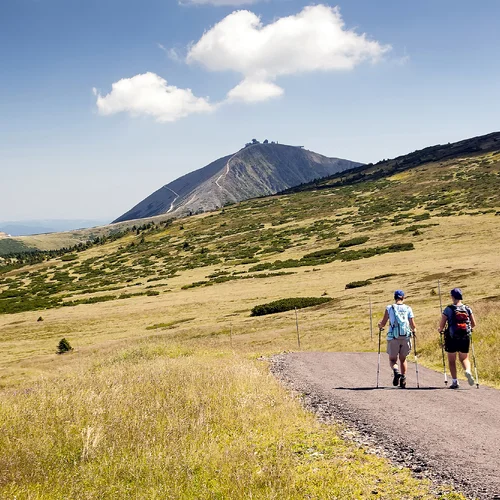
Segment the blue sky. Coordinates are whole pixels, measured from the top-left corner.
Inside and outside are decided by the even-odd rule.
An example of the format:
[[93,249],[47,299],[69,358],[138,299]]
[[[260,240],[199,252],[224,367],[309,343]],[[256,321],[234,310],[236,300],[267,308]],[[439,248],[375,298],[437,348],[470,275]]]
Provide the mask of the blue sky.
[[[114,219],[159,187],[222,156],[232,153],[253,137],[300,145],[322,154],[368,162],[396,156],[433,144],[444,143],[499,130],[500,104],[499,95],[500,1],[486,0],[476,4],[458,0],[422,0],[418,2],[358,0],[321,4],[276,0],[243,4],[243,0],[215,0],[201,5],[162,0],[3,0],[0,4],[0,220],[75,218]],[[339,56],[339,47],[349,43],[350,49]],[[167,88],[171,99],[163,100]],[[286,25],[285,18],[297,23]]]

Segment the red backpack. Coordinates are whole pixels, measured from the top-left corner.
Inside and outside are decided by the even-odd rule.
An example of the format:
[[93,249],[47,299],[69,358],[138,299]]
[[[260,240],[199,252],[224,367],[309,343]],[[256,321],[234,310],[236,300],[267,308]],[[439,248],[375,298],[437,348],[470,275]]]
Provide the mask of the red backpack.
[[455,306],[457,305],[449,305],[453,313],[452,320],[452,324],[450,330],[452,337],[463,338],[469,336],[472,330],[471,326],[469,310],[465,305]]

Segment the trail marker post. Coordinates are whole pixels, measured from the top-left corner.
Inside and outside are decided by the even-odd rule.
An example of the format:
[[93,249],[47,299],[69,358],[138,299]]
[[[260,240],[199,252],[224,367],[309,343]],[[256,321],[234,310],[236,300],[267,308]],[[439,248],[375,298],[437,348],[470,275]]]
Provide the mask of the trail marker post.
[[295,311],[296,327],[297,337],[298,349],[302,348],[301,347],[300,340],[299,328],[298,317],[297,309],[295,306]]
[[372,311],[372,307],[371,298],[370,296],[369,303],[370,323],[370,331],[371,341],[373,341],[373,326]]

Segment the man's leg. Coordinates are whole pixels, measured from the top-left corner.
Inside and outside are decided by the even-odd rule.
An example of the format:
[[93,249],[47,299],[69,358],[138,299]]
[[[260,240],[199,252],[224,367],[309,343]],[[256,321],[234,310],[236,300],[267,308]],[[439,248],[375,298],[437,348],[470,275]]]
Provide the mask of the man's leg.
[[400,338],[400,343],[399,358],[401,370],[401,376],[399,380],[399,386],[402,388],[406,388],[406,383],[407,361],[407,357],[411,351],[411,340],[406,338],[404,339]]
[[449,352],[447,353],[448,357],[448,362],[451,375],[453,380],[457,380],[456,356],[456,352]]
[[448,359],[449,367],[452,378],[452,384],[448,387],[451,389],[457,389],[459,388],[459,384],[457,378],[456,356],[456,352],[448,352]]
[[399,356],[400,365],[400,369],[401,375],[405,376],[407,371],[407,362],[406,355],[403,355],[403,353],[400,353]]
[[475,382],[474,378],[471,372],[471,366],[470,361],[468,356],[468,352],[464,353],[465,352],[459,352],[459,358],[462,365],[465,371],[465,374],[467,379],[470,386],[474,386]]
[[468,353],[464,353],[460,352],[459,354],[459,358],[461,363],[463,367],[466,372],[470,372],[471,366],[470,361],[468,355]]
[[399,347],[397,339],[393,339],[388,341],[387,346],[387,352],[389,356],[389,361],[391,368],[393,371],[393,385],[397,387],[401,375],[400,375],[398,367],[398,357]]

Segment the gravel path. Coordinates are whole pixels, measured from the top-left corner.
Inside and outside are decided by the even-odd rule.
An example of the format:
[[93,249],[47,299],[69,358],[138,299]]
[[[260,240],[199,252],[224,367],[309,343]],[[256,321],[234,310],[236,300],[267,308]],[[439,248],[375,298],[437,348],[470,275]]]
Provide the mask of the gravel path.
[[303,352],[275,356],[271,362],[271,371],[289,387],[303,395],[306,405],[318,413],[321,418],[339,420],[348,424],[348,428],[355,430],[354,439],[373,448],[396,463],[409,467],[418,475],[429,477],[440,483],[451,484],[471,498],[500,500],[500,391],[485,387],[471,388],[463,381],[459,390],[450,390],[444,386],[442,374],[419,366],[420,389],[416,388],[415,365],[409,363],[407,390],[392,387],[392,375],[386,355],[382,355],[380,387],[376,390],[377,353],[335,353]]

